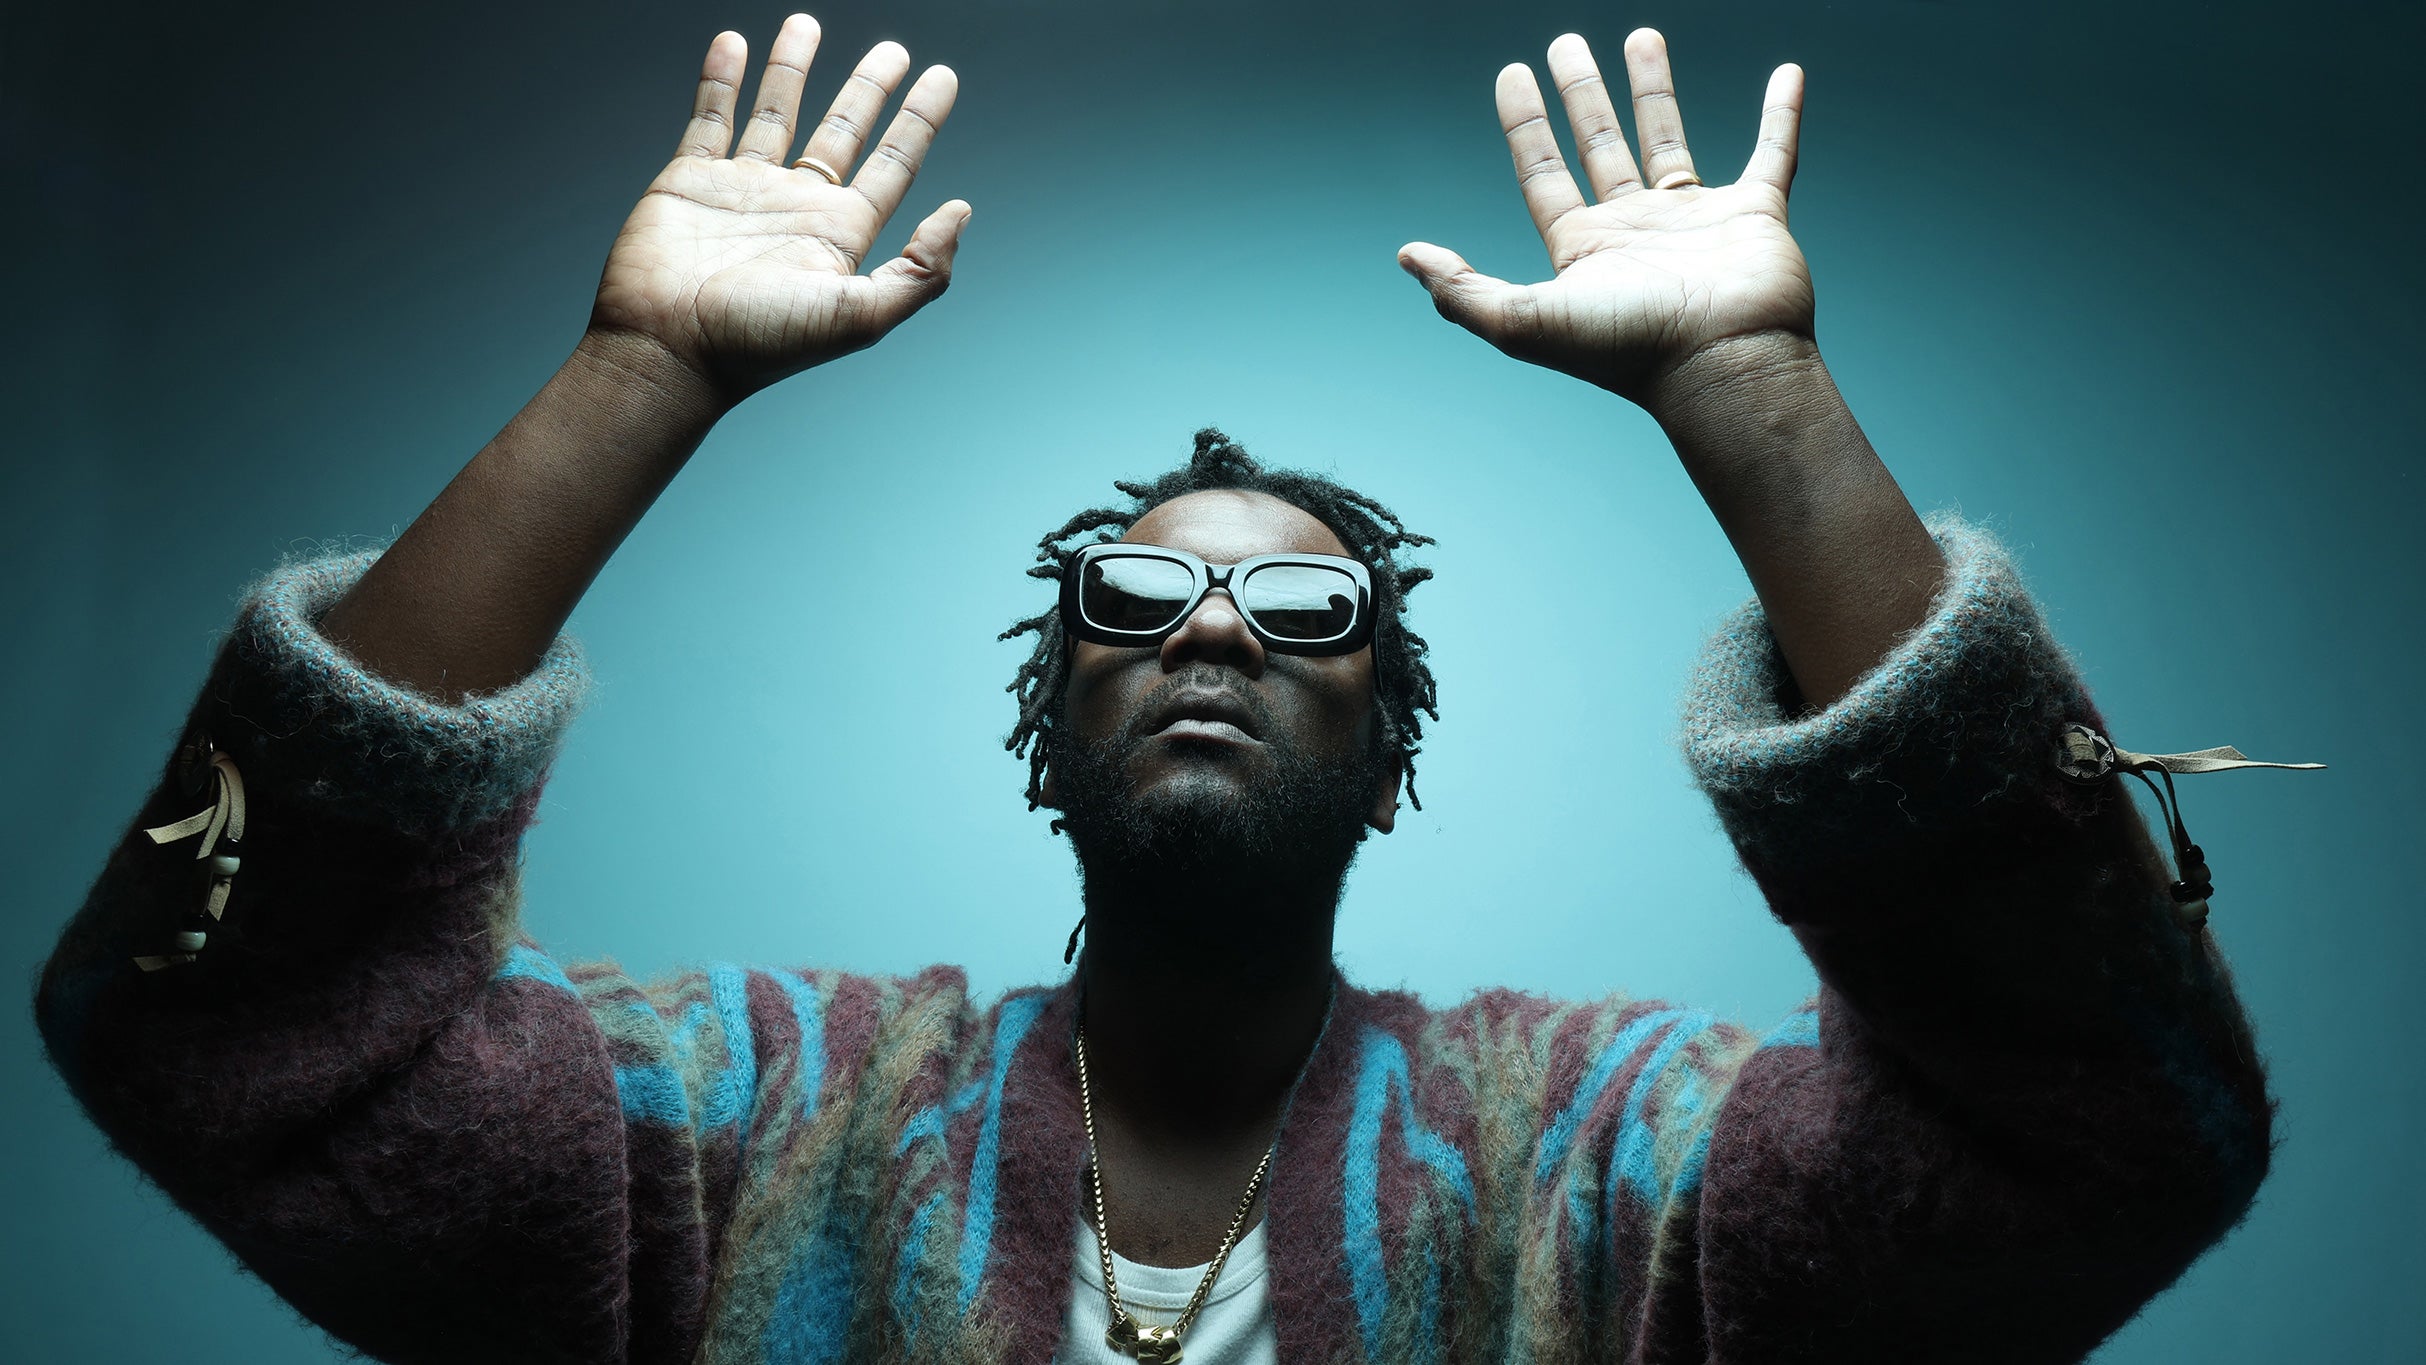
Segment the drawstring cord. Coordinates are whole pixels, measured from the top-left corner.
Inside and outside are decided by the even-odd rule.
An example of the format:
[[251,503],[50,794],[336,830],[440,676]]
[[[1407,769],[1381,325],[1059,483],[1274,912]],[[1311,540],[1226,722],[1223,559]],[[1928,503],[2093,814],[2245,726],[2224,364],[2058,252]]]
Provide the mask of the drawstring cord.
[[[213,805],[183,820],[141,831],[156,844],[166,844],[200,833],[195,861],[208,860],[211,880],[200,915],[189,915],[187,925],[173,936],[169,953],[134,956],[134,964],[147,973],[195,960],[207,941],[207,926],[222,919],[240,859],[233,852],[215,852],[222,841],[231,849],[243,839],[246,821],[245,793],[240,773],[229,755],[212,747],[207,739],[198,742],[199,753],[208,755],[208,775],[217,787]],[[206,770],[194,769],[188,785],[203,777]]]
[[[2204,926],[2214,883],[2202,848],[2187,835],[2173,776],[2249,768],[2320,770],[2327,766],[2320,763],[2281,763],[2252,760],[2230,745],[2176,754],[2144,754],[2121,749],[2084,724],[2070,723],[2062,729],[2057,767],[2063,777],[2087,785],[2102,781],[2118,770],[2133,775],[2157,795],[2178,876],[2169,889],[2185,929]],[[2162,787],[2148,775],[2153,771],[2162,779]]]

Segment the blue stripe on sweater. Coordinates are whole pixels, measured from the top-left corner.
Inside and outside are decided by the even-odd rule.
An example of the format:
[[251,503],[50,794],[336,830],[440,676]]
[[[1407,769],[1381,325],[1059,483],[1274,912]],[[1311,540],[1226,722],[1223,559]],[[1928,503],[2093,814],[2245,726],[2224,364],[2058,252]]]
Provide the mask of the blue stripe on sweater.
[[1805,1009],[1789,1016],[1774,1027],[1758,1041],[1757,1047],[1764,1048],[1782,1046],[1816,1047],[1819,1043],[1817,1010]]
[[1715,1128],[1714,1124],[1704,1126],[1696,1134],[1671,1183],[1670,1196],[1672,1200],[1684,1200],[1693,1198],[1698,1194],[1710,1144]]
[[[1690,1200],[1698,1196],[1716,1124],[1709,1122],[1696,1131],[1666,1185],[1665,1198],[1670,1203]],[[1756,1042],[1756,1047],[1817,1047],[1819,1040],[1816,1010],[1805,1009],[1787,1017]],[[1689,1071],[1681,1077],[1665,1108],[1665,1117],[1672,1125],[1692,1123],[1708,1098],[1707,1081],[1697,1072]],[[1639,1166],[1630,1165],[1614,1172],[1605,1192],[1607,1225],[1614,1230],[1614,1192],[1619,1178],[1628,1181],[1643,1198],[1652,1198],[1657,1182],[1647,1160]],[[1618,1154],[1624,1155],[1628,1148],[1621,1142]]]
[[856,1240],[842,1225],[833,1202],[820,1227],[796,1246],[761,1338],[763,1360],[804,1365],[831,1365],[842,1360],[857,1301],[854,1293]]
[[[707,970],[711,996],[720,1029],[728,1066],[716,1076],[707,1098],[705,1125],[712,1128],[741,1121],[753,1109],[757,1084],[757,1061],[747,1003],[747,979],[744,970],[730,964],[716,964]],[[740,1135],[746,1144],[747,1131]]]
[[940,1139],[945,1135],[950,1119],[965,1111],[987,1092],[984,1080],[972,1080],[941,1105],[931,1105],[922,1109],[905,1124],[895,1146],[894,1155],[898,1157],[905,1154],[914,1142],[923,1139]]
[[714,1019],[726,1065],[700,1080],[703,1090],[701,1128],[710,1129],[741,1122],[753,1109],[758,1076],[752,1028],[748,1015],[745,970],[725,963],[708,968],[709,1002],[691,1001],[682,1012],[678,1023],[668,1026],[655,1007],[645,1001],[625,1000],[618,1005],[649,1032],[663,1031],[666,1062],[617,1067],[617,1079],[627,1120],[689,1124],[692,1109],[684,1096],[685,1078],[698,1074],[697,1054],[700,1036]]
[[1541,1140],[1536,1166],[1536,1184],[1547,1184],[1564,1161],[1581,1126],[1622,1064],[1658,1030],[1685,1016],[1685,1011],[1671,1009],[1650,1012],[1629,1022],[1604,1046],[1574,1096],[1553,1122]]
[[496,980],[529,979],[557,987],[569,993],[577,993],[573,983],[554,960],[537,950],[526,945],[516,944],[509,950],[505,961],[496,974]]
[[790,972],[774,972],[772,978],[787,996],[799,1034],[797,1061],[798,1082],[802,1095],[801,1112],[804,1117],[814,1112],[820,1098],[824,1052],[822,1028],[822,1005],[815,991],[804,980]]
[[682,1076],[672,1067],[660,1064],[615,1067],[615,1078],[623,1115],[627,1122],[641,1121],[680,1126],[688,1126],[690,1112]]
[[965,1313],[975,1298],[989,1256],[997,1193],[996,1185],[1000,1140],[1002,1095],[1014,1053],[1047,1001],[1042,992],[1009,998],[1000,1004],[992,1055],[992,1069],[984,1100],[985,1106],[972,1163],[959,1256],[959,1309]]
[[[1469,1223],[1477,1216],[1474,1189],[1463,1155],[1437,1133],[1421,1125],[1414,1112],[1408,1057],[1398,1038],[1367,1024],[1360,1039],[1358,1079],[1346,1145],[1343,1176],[1343,1242],[1367,1358],[1382,1357],[1381,1325],[1387,1306],[1387,1269],[1381,1244],[1379,1170],[1383,1123],[1395,1081],[1402,1143],[1410,1155],[1427,1166],[1460,1197]],[[1437,1337],[1430,1325],[1437,1322],[1440,1267],[1427,1247],[1427,1274],[1418,1311],[1423,1347],[1437,1348]]]
[[903,1324],[907,1341],[914,1345],[919,1327],[915,1289],[919,1264],[924,1257],[926,1241],[934,1216],[945,1202],[945,1190],[937,1189],[917,1209],[907,1231],[895,1273],[891,1294],[891,1305],[894,1319]]
[[[1625,1098],[1612,1159],[1616,1184],[1621,1182],[1646,1203],[1656,1203],[1662,1191],[1655,1169],[1656,1128],[1644,1121],[1643,1110],[1660,1076],[1687,1045],[1714,1021],[1708,1015],[1695,1012],[1678,1019],[1638,1072]],[[1663,1123],[1688,1116],[1689,1110],[1684,1113],[1663,1113]],[[1698,1094],[1690,1101],[1698,1105]]]
[[[1631,1187],[1644,1202],[1657,1203],[1660,1192],[1655,1172],[1650,1169],[1650,1145],[1646,1142],[1642,1169],[1626,1164],[1629,1148],[1622,1130],[1620,1141],[1613,1146],[1610,1166],[1603,1179],[1603,1236],[1613,1257],[1617,1232],[1617,1198],[1620,1187]],[[1690,1124],[1703,1107],[1707,1086],[1699,1072],[1688,1070],[1681,1074],[1662,1108],[1662,1126],[1670,1131]],[[1698,1192],[1701,1159],[1706,1153],[1710,1129],[1705,1126],[1694,1138],[1665,1189],[1669,1201]]]

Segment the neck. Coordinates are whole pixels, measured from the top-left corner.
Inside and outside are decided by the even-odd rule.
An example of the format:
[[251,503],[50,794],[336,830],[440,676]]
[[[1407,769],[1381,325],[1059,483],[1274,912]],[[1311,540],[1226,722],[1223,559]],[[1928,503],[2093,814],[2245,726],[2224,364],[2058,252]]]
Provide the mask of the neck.
[[1236,895],[1174,894],[1167,884],[1149,899],[1088,876],[1086,946],[1077,967],[1095,1103],[1173,1143],[1217,1145],[1269,1127],[1319,1034],[1330,1002],[1332,933],[1337,887],[1316,888],[1319,894],[1266,894],[1244,901]]

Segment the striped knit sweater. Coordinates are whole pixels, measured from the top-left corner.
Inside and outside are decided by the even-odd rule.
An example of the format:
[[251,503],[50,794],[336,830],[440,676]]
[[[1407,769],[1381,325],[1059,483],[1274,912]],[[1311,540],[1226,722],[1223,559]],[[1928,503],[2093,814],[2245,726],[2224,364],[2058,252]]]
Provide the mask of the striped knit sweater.
[[[1492,989],[1447,1009],[1342,982],[1279,1133],[1266,1222],[1279,1350],[1287,1362],[2060,1361],[2084,1355],[2242,1216],[2268,1164],[2270,1101],[2214,945],[2171,913],[2165,870],[2124,792],[2058,778],[2054,736],[2066,721],[2105,728],[1997,545],[1978,530],[1940,520],[1950,579],[1927,622],[1840,702],[1804,716],[1756,605],[1732,615],[1705,652],[1686,702],[1685,753],[1746,865],[1819,971],[1814,1003],[1764,1031],[1646,1000],[1557,1001]],[[36,1007],[54,1062],[115,1145],[311,1320],[374,1357],[405,1362],[1049,1361],[1064,1321],[1084,1167],[1068,983],[980,1003],[948,966],[904,978],[717,965],[654,982],[555,960],[517,931],[518,846],[586,676],[569,641],[516,687],[447,707],[365,675],[313,629],[369,558],[293,563],[252,592],[189,721],[241,768],[251,812],[226,917],[194,963],[136,971],[202,895],[192,855],[137,832],[193,813],[188,758],[172,760],[45,972]]]

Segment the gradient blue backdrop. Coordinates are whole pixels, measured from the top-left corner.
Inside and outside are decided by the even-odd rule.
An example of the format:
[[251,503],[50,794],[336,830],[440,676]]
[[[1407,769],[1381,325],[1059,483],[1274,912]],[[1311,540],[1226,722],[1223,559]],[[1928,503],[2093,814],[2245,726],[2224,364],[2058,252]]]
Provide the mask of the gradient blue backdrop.
[[[1217,422],[1266,460],[1337,472],[1440,539],[1414,617],[1433,642],[1444,711],[1420,763],[1426,801],[1354,873],[1339,940],[1352,974],[1447,1002],[1486,982],[1574,994],[1626,988],[1769,1021],[1813,982],[1735,864],[1672,749],[1676,691],[1705,629],[1748,590],[1733,557],[1649,421],[1612,396],[1505,359],[1436,318],[1392,251],[1421,236],[1510,277],[1544,271],[1495,127],[1492,73],[1574,27],[1611,57],[1636,23],[1665,29],[1703,173],[1731,178],[1749,149],[1765,71],[1794,59],[1811,75],[1794,229],[1817,273],[1821,341],[1848,399],[1919,507],[1956,506],[2002,530],[2128,746],[2330,761],[2330,774],[2240,773],[2186,784],[2187,817],[2218,871],[2217,917],[2283,1100],[2278,1166],[2249,1222],[2099,1353],[2101,1363],[2426,1358],[2426,1326],[2404,1301],[2426,1279],[2414,982],[2426,941],[2417,879],[2420,315],[2414,17],[2335,6],[2026,7],[1957,3],[1114,4],[848,0],[819,10],[828,36],[812,102],[878,37],[960,70],[964,94],[905,217],[959,195],[977,206],[952,293],[881,346],[757,396],[715,432],[576,614],[603,687],[573,734],[528,847],[529,922],[558,952],[651,971],[707,957],[901,971],[953,959],[986,991],[1054,976],[1076,901],[1067,853],[1022,806],[1003,687],[1023,649],[992,637],[1044,597],[1020,572],[1046,527],[1182,455],[1193,427]],[[762,57],[782,6],[449,4],[365,8],[67,7],[11,14],[4,42],[11,319],[0,568],[7,580],[4,962],[25,985],[155,774],[244,580],[307,540],[390,537],[540,384],[576,339],[613,230],[675,143],[707,39],[735,26]],[[107,1150],[46,1067],[23,1005],[2,1012],[0,1356],[24,1361],[300,1362],[337,1355]],[[861,565],[906,544],[908,590],[857,596]],[[906,594],[934,613],[907,631],[888,605]]]

